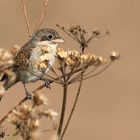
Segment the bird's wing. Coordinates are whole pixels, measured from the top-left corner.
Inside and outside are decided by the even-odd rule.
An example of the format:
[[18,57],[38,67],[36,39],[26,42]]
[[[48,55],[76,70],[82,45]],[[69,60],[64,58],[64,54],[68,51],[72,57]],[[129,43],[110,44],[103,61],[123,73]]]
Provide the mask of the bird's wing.
[[21,48],[17,54],[14,59],[15,63],[15,65],[19,66],[19,68],[23,69],[21,70],[26,70],[29,64],[29,62],[28,61],[31,55],[32,50],[35,48],[35,45],[33,45],[28,43],[26,44]]

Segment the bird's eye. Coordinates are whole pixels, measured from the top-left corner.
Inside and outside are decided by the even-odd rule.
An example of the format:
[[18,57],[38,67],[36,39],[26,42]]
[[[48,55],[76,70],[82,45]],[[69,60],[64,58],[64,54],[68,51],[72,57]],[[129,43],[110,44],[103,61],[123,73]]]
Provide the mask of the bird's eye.
[[49,37],[47,38],[52,39],[53,37],[53,35],[51,34],[47,36]]

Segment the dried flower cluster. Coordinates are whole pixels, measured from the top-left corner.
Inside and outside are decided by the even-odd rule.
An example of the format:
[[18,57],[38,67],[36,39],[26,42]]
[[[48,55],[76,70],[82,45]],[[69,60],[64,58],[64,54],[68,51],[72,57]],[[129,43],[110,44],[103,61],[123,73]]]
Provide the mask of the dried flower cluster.
[[112,51],[110,57],[111,60],[114,61],[119,59],[120,57],[119,53],[115,51]]
[[99,28],[95,28],[92,32],[92,33],[89,34],[81,25],[73,26],[72,26],[68,29],[67,29],[63,26],[61,26],[57,24],[56,26],[64,32],[70,37],[75,40],[78,44],[80,44],[81,53],[84,53],[86,47],[87,48],[89,46],[89,42],[90,44],[92,40],[96,40],[101,38],[107,35],[109,35],[109,31],[108,30],[103,34],[97,29]]
[[0,126],[0,139],[2,139],[6,137],[6,136],[10,136],[6,134],[6,129],[3,128],[3,126]]
[[12,59],[16,54],[18,51],[20,47],[17,45],[16,45],[9,51],[2,48],[0,48],[0,65],[1,67],[2,63],[6,64],[3,62],[7,62],[11,60],[12,60]]
[[58,128],[57,127],[56,118],[58,115],[57,113],[50,109],[48,109],[46,108],[47,100],[44,96],[37,93],[35,94],[34,94],[32,103],[27,105],[28,104],[24,104],[21,106],[12,111],[13,112],[9,115],[8,119],[16,128],[16,133],[13,135],[19,135],[21,136],[23,140],[36,140],[41,132],[40,130],[39,132],[40,123],[40,119],[45,116],[53,121],[54,129]]
[[[11,66],[14,62],[13,59],[20,48],[20,47],[16,45],[9,51],[2,48],[0,48],[0,80],[4,80],[2,78],[5,73],[8,77],[8,78],[13,77],[13,79],[16,75],[12,72],[11,67]],[[4,88],[2,86],[0,89],[0,100],[1,98],[5,92]]]
[[63,49],[58,49],[57,55],[58,59],[58,60],[62,61],[63,58],[63,60],[66,64],[67,65],[71,67],[75,67],[77,65],[79,67],[83,66],[84,65],[91,65],[89,64],[93,65],[92,64],[96,66],[96,65],[103,64],[101,63],[105,62],[103,57],[98,56],[98,57],[92,54],[79,54],[79,52],[75,50],[64,51]]
[[[92,72],[88,72],[89,68],[93,68],[89,70],[93,71],[95,73],[96,73],[95,69],[99,68],[99,67],[104,65],[107,64],[107,59],[101,56],[97,56],[93,54],[87,53],[88,54],[82,53],[80,53],[76,50],[70,50],[66,51],[61,48],[58,48],[57,53],[56,60],[57,58],[57,66],[54,67],[56,68],[51,68],[51,70],[53,74],[51,75],[46,74],[45,76],[47,76],[46,79],[60,84],[64,84],[63,78],[67,84],[71,84],[79,81],[81,76],[81,73],[84,72],[83,79],[85,79],[91,76],[90,74],[94,74]],[[51,56],[48,56],[47,54],[42,56],[41,55],[42,61],[37,64],[37,67],[40,69],[44,69],[45,71],[48,66],[48,61]],[[117,52],[113,51],[110,56],[110,63],[118,59],[119,58],[119,54]]]

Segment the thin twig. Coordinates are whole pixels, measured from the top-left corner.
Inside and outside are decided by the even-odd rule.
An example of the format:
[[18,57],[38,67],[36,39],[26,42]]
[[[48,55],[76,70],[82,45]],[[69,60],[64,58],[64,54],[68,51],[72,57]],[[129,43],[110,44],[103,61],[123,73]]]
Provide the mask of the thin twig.
[[53,72],[57,79],[58,77],[60,80],[59,84],[60,83],[64,83],[63,82],[59,76],[51,65],[49,65],[51,71]]
[[67,80],[68,82],[73,73],[76,68],[77,68],[78,64],[75,64],[73,68],[71,70],[68,76],[67,75]]
[[[102,69],[96,73],[89,76],[83,78],[83,80],[88,80],[86,79],[92,78],[100,74],[110,67],[112,63],[112,61]],[[80,81],[80,79],[78,80],[77,78],[77,81],[74,81],[75,83]],[[71,84],[71,83],[70,82],[70,84]]]
[[45,0],[44,4],[44,8],[42,13],[40,17],[38,23],[37,21],[37,25],[34,31],[35,32],[39,29],[41,25],[47,10],[48,0]]
[[[81,72],[76,75],[75,76],[75,77],[68,82],[68,84],[72,84],[73,83],[78,79],[79,81],[79,77],[81,80],[80,76],[81,78]],[[82,72],[84,72],[89,68],[87,67],[83,69]]]
[[55,78],[51,76],[46,73],[45,73],[43,77],[42,78],[39,74],[31,72],[36,76],[39,77],[41,80],[46,81],[52,81],[59,84],[62,84],[62,82],[57,81],[62,78],[61,77]]
[[28,17],[27,14],[25,2],[25,0],[22,0],[22,3],[24,14],[26,25],[29,37],[30,39],[31,35],[31,30]]
[[86,41],[86,44],[89,44],[90,41],[96,37],[96,34],[92,34],[90,38]]
[[72,109],[68,118],[67,122],[61,135],[60,140],[62,140],[66,131],[68,127],[72,117],[77,104],[79,98],[80,92],[81,94],[81,90],[83,79],[82,81],[84,72],[82,72],[81,75],[81,79],[79,84],[78,91],[76,97],[74,101],[74,105],[73,103]]
[[[74,77],[76,78],[73,78],[70,82],[69,80],[69,84],[71,84],[75,82],[80,79],[81,74],[78,74]],[[84,77],[88,76],[96,70],[98,70],[96,69],[100,67],[97,66],[95,67],[90,71],[88,73],[84,74]],[[86,70],[88,69],[86,68],[85,68]]]
[[73,38],[73,34],[72,36],[68,31],[64,30],[66,29],[60,26],[61,25],[56,24],[56,26],[60,29],[70,37],[76,41],[77,43],[77,41],[74,36]]
[[15,105],[13,109],[8,112],[0,121],[0,125],[7,119],[9,114],[11,114],[14,109],[15,109],[27,100],[29,99],[26,97],[22,99],[19,103]]

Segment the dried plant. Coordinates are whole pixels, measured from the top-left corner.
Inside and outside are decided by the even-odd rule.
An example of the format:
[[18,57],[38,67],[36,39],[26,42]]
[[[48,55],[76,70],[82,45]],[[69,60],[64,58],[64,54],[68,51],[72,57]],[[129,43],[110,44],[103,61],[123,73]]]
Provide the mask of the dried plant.
[[5,130],[3,126],[0,126],[0,139],[2,139],[10,135],[6,134],[6,128]]
[[109,35],[109,30],[108,30],[103,34],[100,32],[98,28],[95,28],[93,32],[92,30],[92,33],[89,34],[81,25],[73,26],[72,26],[68,29],[67,29],[63,26],[61,26],[57,24],[55,25],[64,32],[70,37],[74,40],[80,45],[81,53],[84,53],[85,49],[88,47],[91,42],[91,41],[99,39],[107,35]]
[[[57,63],[53,67],[49,66],[51,70],[41,78],[48,81],[49,85],[55,83],[61,85],[63,89],[63,94],[62,109],[60,115],[60,120],[57,125],[56,119],[55,119],[57,115],[54,111],[50,110],[46,107],[45,97],[40,94],[40,90],[44,88],[45,84],[40,86],[32,92],[34,96],[30,104],[24,104],[28,99],[27,97],[23,98],[14,108],[7,113],[4,117],[0,119],[0,126],[7,118],[15,126],[16,130],[15,135],[20,135],[23,140],[32,140],[37,139],[37,136],[40,132],[40,119],[45,116],[46,118],[50,118],[53,122],[54,125],[53,130],[56,129],[57,131],[57,136],[54,138],[57,140],[62,140],[68,127],[72,117],[80,95],[83,81],[96,76],[100,74],[110,67],[114,61],[119,59],[120,55],[115,51],[111,52],[108,58],[105,58],[92,53],[85,53],[85,49],[90,46],[92,41],[99,39],[109,34],[108,29],[105,33],[101,33],[98,29],[96,29],[90,33],[80,25],[73,26],[67,29],[63,26],[57,25],[57,27],[65,33],[71,38],[78,43],[80,49],[70,50],[72,49],[66,50],[61,49],[63,48],[58,48],[56,57]],[[10,51],[6,51],[3,49],[0,50],[0,68],[4,68],[0,72],[0,80],[5,73],[10,77],[10,76],[14,77],[14,74],[10,68],[10,67],[13,62],[13,58],[21,47],[15,46]],[[65,114],[67,106],[67,100],[68,89],[69,85],[74,85],[75,83],[79,83],[76,95],[72,107],[65,124],[64,125]],[[48,55],[49,49],[45,47],[41,49],[44,53],[40,56],[41,62],[37,63],[36,66],[39,69],[45,71],[48,66],[48,62],[51,58],[51,55]],[[44,8],[36,27],[33,32],[38,30],[43,20],[46,10],[48,1],[45,0],[44,4]],[[26,23],[27,28],[29,37],[31,36],[31,28],[29,23],[24,0],[22,2]],[[0,91],[0,96],[3,97],[3,87]],[[36,72],[35,75],[39,76]]]
[[20,135],[23,140],[34,140],[38,139],[38,136],[43,132],[39,131],[40,123],[41,118],[46,117],[52,120],[53,122],[54,130],[57,129],[56,116],[57,118],[58,114],[52,110],[47,108],[46,105],[48,104],[47,101],[46,97],[37,93],[35,95],[34,93],[33,99],[31,103],[32,104],[25,104],[25,103],[21,106],[20,106],[12,111],[13,112],[9,115],[8,120],[15,126],[16,130],[14,136],[19,135]]

